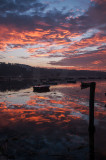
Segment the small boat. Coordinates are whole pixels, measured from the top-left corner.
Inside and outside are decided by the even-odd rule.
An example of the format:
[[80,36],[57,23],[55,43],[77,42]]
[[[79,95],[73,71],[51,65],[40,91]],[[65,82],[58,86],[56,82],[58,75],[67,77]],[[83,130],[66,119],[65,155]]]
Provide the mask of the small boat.
[[48,85],[36,85],[38,86],[33,86],[33,91],[36,92],[40,92],[38,93],[43,92],[49,92],[50,90],[50,86]]

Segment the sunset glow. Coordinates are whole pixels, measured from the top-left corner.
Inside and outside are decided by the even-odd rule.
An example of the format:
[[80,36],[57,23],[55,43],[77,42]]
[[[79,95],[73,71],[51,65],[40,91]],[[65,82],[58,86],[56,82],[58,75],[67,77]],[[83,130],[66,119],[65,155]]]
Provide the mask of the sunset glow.
[[0,2],[0,62],[13,63],[19,63],[37,67],[60,68],[64,68],[82,70],[97,70],[106,71],[106,38],[105,34],[106,30],[106,9],[105,0],[71,0],[73,1],[65,0],[59,0],[55,1],[49,0],[32,0],[28,1],[14,0],[16,1],[11,0],[9,1],[5,0]]

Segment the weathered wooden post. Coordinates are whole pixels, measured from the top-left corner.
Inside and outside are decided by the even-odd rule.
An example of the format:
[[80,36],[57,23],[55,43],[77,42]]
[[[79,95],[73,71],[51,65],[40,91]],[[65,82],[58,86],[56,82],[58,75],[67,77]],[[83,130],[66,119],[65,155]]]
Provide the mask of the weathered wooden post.
[[95,82],[85,83],[82,82],[81,85],[81,89],[84,89],[90,87],[90,91],[89,104],[89,131],[94,131],[94,127],[95,129],[94,124],[94,101],[95,93],[95,89],[96,83]]
[[90,91],[89,104],[89,152],[90,156],[89,154],[89,160],[92,160],[90,159],[94,160],[95,159],[94,150],[94,133],[95,129],[94,122],[94,103],[95,91],[96,83],[94,82],[90,82],[92,83],[81,83],[81,89],[84,89],[90,87]]
[[95,82],[91,82],[90,85],[90,93],[89,106],[89,130],[93,132],[94,132],[95,129],[94,124],[94,101],[95,93],[95,89],[96,83]]

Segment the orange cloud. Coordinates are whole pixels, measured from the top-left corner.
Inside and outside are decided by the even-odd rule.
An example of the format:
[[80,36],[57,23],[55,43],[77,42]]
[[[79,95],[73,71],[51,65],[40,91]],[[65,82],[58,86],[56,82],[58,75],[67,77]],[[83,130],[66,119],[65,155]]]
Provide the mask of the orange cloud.
[[98,34],[94,34],[96,35],[90,38],[83,39],[78,42],[76,42],[72,45],[70,47],[71,50],[74,50],[83,48],[91,46],[93,47],[94,46],[100,46],[101,44],[106,42],[106,37],[104,36],[101,37],[101,33],[96,33]]
[[[32,31],[25,30],[21,32],[16,29],[17,28],[2,26],[4,25],[0,25],[0,37],[1,41],[0,46],[0,51],[4,51],[8,50],[8,48],[14,49],[21,48],[25,48],[26,46],[26,51],[30,53],[32,53],[28,56],[32,58],[38,57],[36,58],[49,57],[66,57],[68,60],[69,56],[72,56],[83,54],[82,56],[89,56],[89,55],[85,53],[89,52],[89,49],[85,49],[88,47],[91,47],[93,51],[93,47],[98,47],[98,48],[105,44],[106,40],[106,37],[104,36],[104,32],[99,32],[97,33],[93,36],[89,38],[85,38],[81,39],[81,37],[83,37],[82,33],[73,33],[66,27],[63,28],[59,27],[55,27],[54,30],[50,29],[46,29],[46,30],[38,28],[36,30]],[[60,65],[58,68],[64,68],[73,69],[77,69],[77,67],[73,65],[68,67],[64,66],[64,67]],[[95,60],[91,63],[94,64],[100,64],[98,60]],[[79,66],[80,69],[84,68],[81,66]],[[46,26],[46,24],[42,22],[42,24]],[[102,52],[103,53],[104,52],[105,55],[105,51]],[[78,56],[74,57],[76,58]],[[40,23],[41,23],[41,22],[37,22]],[[14,56],[13,59],[15,56],[14,54]],[[75,37],[75,41],[74,39]]]
[[[12,44],[16,45],[17,46],[13,48],[16,49],[18,47],[20,47],[21,49],[22,46],[30,44],[31,45],[42,44],[42,40],[43,39],[46,37],[46,39],[53,39],[53,43],[59,46],[60,45],[62,45],[67,46],[63,49],[59,49],[55,50],[55,49],[51,51],[52,53],[59,52],[70,51],[90,46],[91,45],[99,45],[104,42],[106,41],[106,38],[104,37],[101,38],[100,35],[100,33],[96,34],[94,37],[86,39],[82,39],[81,41],[72,43],[71,41],[69,42],[68,42],[64,39],[65,37],[69,38],[67,37],[73,38],[82,36],[80,35],[82,34],[75,33],[73,34],[66,30],[60,28],[56,28],[56,32],[53,32],[49,30],[45,31],[41,29],[37,29],[36,31],[25,31],[20,33],[14,29],[11,32],[8,27],[0,26],[0,39],[1,37],[2,44],[0,44],[0,48],[6,48],[7,45]],[[28,52],[32,53],[35,52],[40,49],[46,49],[46,47],[52,45],[51,43],[45,41],[43,44],[45,45],[44,47],[34,48],[30,48],[29,47]],[[71,46],[68,45],[71,44]],[[60,38],[59,40],[57,39]]]
[[[11,46],[13,43],[13,49],[24,47],[26,45],[36,45],[40,44],[40,45],[44,44],[46,46],[51,44],[52,46],[52,41],[51,43],[46,41],[47,40],[48,40],[52,39],[54,44],[61,45],[65,45],[70,43],[68,42],[63,38],[68,37],[77,37],[81,35],[76,33],[73,34],[68,31],[69,30],[59,28],[55,28],[55,31],[53,31],[49,29],[45,31],[42,29],[37,29],[34,31],[24,31],[20,32],[14,28],[10,28],[5,26],[0,26],[0,38],[2,43],[0,44],[0,48],[5,49],[9,45]],[[32,53],[34,51],[36,51],[36,47],[35,50],[33,48],[29,48],[28,51]]]
[[[18,32],[15,28],[11,28],[11,29],[5,26],[0,26],[0,38],[2,43],[0,44],[0,48],[2,48],[6,49],[6,46],[13,44],[18,46],[19,49],[19,45],[20,47],[20,48],[25,45],[30,45],[28,44],[32,45],[39,44],[39,41],[42,40],[42,39],[44,36],[49,34],[50,32],[50,30],[46,31],[42,30],[43,29],[38,29],[34,31],[26,31]],[[17,47],[14,47],[15,50]]]
[[103,62],[99,60],[98,60],[91,63],[94,64],[99,64]]

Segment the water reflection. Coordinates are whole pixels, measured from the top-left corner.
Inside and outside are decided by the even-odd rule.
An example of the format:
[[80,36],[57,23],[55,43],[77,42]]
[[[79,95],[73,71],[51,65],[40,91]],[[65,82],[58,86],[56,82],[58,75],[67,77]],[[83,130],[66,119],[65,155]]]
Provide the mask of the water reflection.
[[[60,156],[60,160],[64,155],[64,159],[67,158],[79,159],[79,157],[85,159],[89,159],[89,143],[88,136],[89,138],[88,129],[89,107],[88,109],[89,101],[89,90],[85,90],[81,91],[80,88],[80,83],[75,84],[69,84],[53,86],[49,89],[52,91],[45,93],[34,93],[32,87],[30,88],[24,89],[17,92],[14,91],[2,92],[0,94],[0,145],[7,143],[8,150],[3,150],[2,154],[6,154],[10,155],[10,153],[17,158],[21,159],[19,158],[28,159],[31,155],[33,160],[35,158],[42,159],[39,155],[44,154],[46,160],[48,155],[57,160]],[[105,96],[103,97],[105,90],[105,82],[99,83],[97,82],[96,94],[95,109],[95,124],[97,128],[97,133],[95,133],[95,141],[96,139],[95,145],[96,145],[95,150],[97,150],[99,155],[105,156],[106,145],[101,145],[100,141],[98,146],[98,136],[99,132],[102,132],[102,137],[100,138],[103,143],[104,138],[106,131],[105,127],[106,121],[106,111],[104,107],[105,101]],[[22,152],[18,146],[19,145],[25,147]],[[8,140],[8,143],[5,141]]]
[[19,91],[21,89],[25,89],[33,85],[34,82],[30,80],[31,81],[27,80],[22,80],[24,81],[6,81],[2,82],[1,80],[0,85],[0,90],[1,92],[12,91]]

